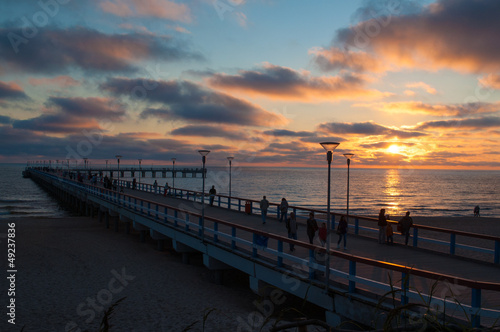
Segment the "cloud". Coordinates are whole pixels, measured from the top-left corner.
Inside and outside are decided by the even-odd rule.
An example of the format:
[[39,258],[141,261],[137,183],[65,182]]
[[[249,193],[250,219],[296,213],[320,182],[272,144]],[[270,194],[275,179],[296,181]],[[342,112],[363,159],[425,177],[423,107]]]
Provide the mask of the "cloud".
[[497,90],[500,90],[500,74],[490,74],[480,79],[479,81],[484,87]]
[[14,121],[11,117],[2,115],[0,115],[0,124],[4,125],[5,124],[10,124]]
[[500,2],[484,0],[440,0],[435,3],[425,7],[418,12],[404,13],[398,16],[380,16],[368,19],[348,28],[337,31],[336,37],[333,44],[344,49],[356,49],[366,51],[372,50],[376,57],[383,59],[383,62],[409,68],[418,68],[426,70],[438,70],[444,68],[450,68],[460,72],[500,72],[500,45],[497,41],[500,28],[500,21],[497,16],[500,11]]
[[482,102],[458,104],[430,104],[417,101],[410,101],[406,102],[375,103],[361,104],[357,104],[353,106],[374,108],[381,111],[393,113],[400,113],[423,114],[438,116],[456,116],[463,117],[478,114],[495,113],[500,111],[500,103],[482,103]]
[[64,134],[79,132],[83,130],[97,129],[102,130],[98,120],[113,121],[121,121],[125,114],[123,106],[114,102],[112,99],[91,97],[87,98],[74,98],[50,97],[46,103],[47,109],[44,114],[33,118],[21,120],[12,120],[12,128],[30,130],[30,131]]
[[86,28],[76,27],[64,30],[49,28],[39,29],[36,36],[23,42],[13,42],[13,35],[23,38],[22,28],[0,29],[0,60],[5,62],[10,71],[18,71],[38,73],[57,73],[66,72],[73,68],[94,72],[131,72],[136,71],[138,62],[145,60],[178,61],[204,59],[201,55],[190,50],[184,43],[165,36],[160,37],[148,34],[135,33],[123,34],[106,34]]
[[366,89],[362,86],[367,82],[365,78],[359,75],[330,76],[314,77],[309,72],[301,71],[297,71],[290,68],[268,64],[264,64],[262,68],[250,71],[241,70],[238,75],[231,75],[215,73],[208,77],[208,83],[213,87],[220,88],[230,91],[238,91],[246,93],[250,95],[261,95],[269,98],[302,101],[306,102],[315,101],[336,100],[354,98],[375,98],[382,97],[384,94],[379,91]]
[[[374,136],[395,137],[402,138],[409,138],[425,136],[426,134],[417,131],[413,131],[401,130],[391,128],[380,125],[373,122],[351,123],[346,123],[332,122],[330,123],[324,123],[317,126],[318,130],[326,133],[339,134],[357,135]],[[419,130],[420,128],[416,129]]]
[[332,46],[328,49],[317,47],[310,50],[309,53],[313,55],[313,62],[322,70],[326,72],[342,70],[345,69],[349,69],[356,72],[364,72],[368,71],[373,72],[381,72],[386,70],[387,66],[384,65],[372,55],[366,52],[362,51],[341,50],[340,48]]
[[428,84],[423,82],[412,82],[414,83],[410,83],[406,84],[406,87],[411,88],[418,88],[422,89],[428,93],[433,95],[437,94],[437,90]]
[[52,85],[60,87],[79,86],[80,82],[76,80],[69,76],[56,76],[58,77],[48,78],[31,78],[28,80],[29,84],[30,84],[34,86],[43,86]]
[[112,1],[105,1],[100,3],[99,5],[103,11],[121,17],[152,17],[187,23],[191,22],[192,20],[190,9],[186,4],[179,4],[175,2],[167,0],[150,0],[146,1],[136,0],[116,0]]
[[[161,103],[165,107],[150,107],[143,111],[140,116],[144,119],[154,117],[167,121],[174,119],[202,123],[214,123],[237,124],[247,126],[276,126],[283,125],[288,122],[284,116],[267,111],[259,106],[244,100],[233,97],[229,95],[208,89],[194,83],[186,81],[158,81],[143,79],[113,78],[102,84],[101,88],[117,96],[129,96],[133,99],[146,101],[150,103]],[[136,87],[148,86],[148,90],[141,94],[137,93]]]
[[457,129],[464,130],[462,129],[473,130],[480,130],[490,128],[500,128],[500,117],[482,117],[480,118],[461,119],[434,121],[429,121],[420,123],[414,127],[415,130],[444,129]]
[[312,132],[304,131],[295,131],[283,129],[276,129],[272,130],[264,131],[263,134],[278,137],[307,137],[316,136],[316,134]]
[[1,100],[12,99],[27,99],[28,97],[23,90],[18,84],[11,82],[13,83],[7,83],[0,81],[0,102]]
[[170,134],[176,136],[189,136],[209,138],[218,137],[232,140],[241,141],[247,141],[252,138],[246,133],[240,130],[225,128],[221,126],[208,126],[192,125],[188,125],[188,126],[177,128],[171,131]]

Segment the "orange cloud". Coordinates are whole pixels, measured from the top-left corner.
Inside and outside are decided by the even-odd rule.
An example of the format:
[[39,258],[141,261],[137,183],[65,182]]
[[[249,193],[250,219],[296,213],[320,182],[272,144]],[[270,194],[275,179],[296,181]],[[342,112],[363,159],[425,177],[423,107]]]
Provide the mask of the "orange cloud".
[[497,113],[500,107],[500,103],[494,103],[490,104],[486,103],[447,104],[431,104],[415,101],[408,101],[406,102],[374,103],[364,104],[356,104],[352,106],[373,108],[382,111],[393,113],[413,113],[426,114],[436,116],[463,116],[486,113]]
[[69,76],[56,76],[58,77],[48,78],[30,78],[28,82],[32,85],[34,86],[47,85],[55,85],[61,87],[73,86],[77,86],[80,85],[80,82],[76,80]]
[[368,19],[352,27],[341,30],[337,32],[336,42],[346,49],[355,48],[374,52],[375,56],[400,67],[417,68],[428,70],[439,70],[445,68],[450,68],[459,72],[475,73],[480,72],[500,72],[500,49],[498,45],[498,32],[500,28],[498,17],[500,10],[500,1],[439,0],[433,6],[423,7],[420,12],[386,18],[387,24],[380,24],[378,18]]
[[480,79],[479,78],[480,85],[481,83],[484,87],[493,89],[500,90],[500,75],[498,74],[490,74]]
[[336,47],[332,47],[328,49],[318,47],[309,50],[309,54],[315,55],[313,60],[323,71],[330,71],[346,69],[348,68],[354,71],[361,72],[367,71],[374,72],[381,72],[387,70],[387,66],[384,65],[372,55],[366,52],[358,51],[342,50]]
[[424,90],[428,93],[433,95],[437,94],[437,90],[428,84],[423,82],[414,82],[406,85],[406,87],[411,88],[420,88]]

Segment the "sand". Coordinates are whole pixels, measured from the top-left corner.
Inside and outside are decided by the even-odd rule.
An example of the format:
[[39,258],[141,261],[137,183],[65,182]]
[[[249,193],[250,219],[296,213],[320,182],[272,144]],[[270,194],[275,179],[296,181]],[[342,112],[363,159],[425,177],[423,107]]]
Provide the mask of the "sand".
[[[151,240],[145,243],[140,243],[138,234],[115,233],[112,229],[107,229],[95,219],[77,217],[60,219],[16,219],[16,262],[18,271],[16,277],[16,326],[7,323],[6,312],[2,313],[0,331],[38,331],[67,331],[74,327],[73,331],[97,331],[105,310],[120,298],[126,298],[116,308],[110,320],[112,331],[181,331],[193,324],[191,331],[202,331],[204,313],[211,309],[216,309],[208,316],[204,331],[236,331],[241,320],[247,321],[249,314],[257,310],[253,302],[259,298],[248,289],[248,277],[236,273],[227,275],[224,286],[210,282],[209,273],[199,258],[192,259],[190,265],[183,264],[180,255],[168,250],[161,252],[155,249],[155,242]],[[2,279],[2,307],[5,312],[7,283]],[[6,234],[7,223],[2,220],[0,233]],[[2,250],[6,250],[6,237],[1,237]],[[2,257],[2,270],[6,270],[5,257]]]

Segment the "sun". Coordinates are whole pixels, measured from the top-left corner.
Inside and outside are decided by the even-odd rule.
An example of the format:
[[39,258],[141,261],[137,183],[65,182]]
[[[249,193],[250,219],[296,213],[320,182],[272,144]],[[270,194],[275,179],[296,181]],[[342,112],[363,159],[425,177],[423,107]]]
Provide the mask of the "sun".
[[390,145],[387,149],[387,150],[390,154],[391,153],[395,154],[400,153],[401,149],[401,147],[395,144]]

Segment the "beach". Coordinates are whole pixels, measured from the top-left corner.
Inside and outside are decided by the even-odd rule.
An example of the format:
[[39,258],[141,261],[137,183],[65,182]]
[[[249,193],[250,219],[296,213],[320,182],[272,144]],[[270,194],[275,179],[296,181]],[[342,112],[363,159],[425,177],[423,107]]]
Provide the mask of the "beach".
[[[111,331],[180,331],[192,325],[192,331],[202,331],[204,315],[208,310],[215,309],[207,318],[204,331],[236,331],[240,320],[248,321],[247,316],[256,309],[252,302],[258,298],[248,287],[248,277],[236,273],[227,275],[224,285],[217,285],[209,281],[209,270],[204,267],[201,260],[194,257],[189,265],[183,264],[180,256],[170,250],[156,251],[154,241],[140,242],[138,234],[116,233],[94,219],[81,217],[54,219],[16,219],[16,259],[17,267],[15,299],[16,307],[16,326],[7,323],[7,316],[3,312],[0,331],[38,331],[97,331],[105,310],[119,299],[126,298],[116,306],[109,321],[112,326]],[[6,230],[6,221],[1,221],[2,233]],[[2,299],[8,286],[2,283]],[[6,240],[2,238],[2,247],[6,248]]]

